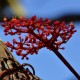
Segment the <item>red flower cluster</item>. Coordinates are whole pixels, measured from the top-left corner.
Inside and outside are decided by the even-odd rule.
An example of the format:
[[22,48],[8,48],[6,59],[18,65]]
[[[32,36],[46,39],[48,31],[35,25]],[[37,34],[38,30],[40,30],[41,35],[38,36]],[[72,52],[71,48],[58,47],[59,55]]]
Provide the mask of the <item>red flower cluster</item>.
[[[5,35],[9,35],[7,34],[13,35],[17,34],[19,38],[20,41],[18,41],[15,39],[13,39],[13,44],[12,44],[9,42],[6,43],[7,46],[11,48],[11,51],[16,50],[16,54],[20,56],[22,56],[22,58],[26,57],[28,54],[32,54],[31,55],[35,53],[37,54],[39,50],[40,49],[44,47],[48,47],[46,48],[51,49],[50,47],[54,47],[56,50],[60,49],[64,49],[64,47],[60,48],[60,45],[67,42],[71,37],[73,33],[77,31],[75,30],[74,29],[74,24],[71,22],[68,26],[64,23],[66,22],[55,21],[55,22],[48,19],[47,18],[43,20],[42,18],[38,19],[36,19],[36,16],[34,16],[29,19],[24,18],[20,17],[19,19],[13,18],[9,21],[7,21],[7,18],[4,18],[4,23],[2,25],[4,28]],[[21,33],[25,33],[26,34],[25,38],[22,38]],[[26,52],[25,54],[21,51],[25,50]],[[18,46],[15,46],[16,45]]]

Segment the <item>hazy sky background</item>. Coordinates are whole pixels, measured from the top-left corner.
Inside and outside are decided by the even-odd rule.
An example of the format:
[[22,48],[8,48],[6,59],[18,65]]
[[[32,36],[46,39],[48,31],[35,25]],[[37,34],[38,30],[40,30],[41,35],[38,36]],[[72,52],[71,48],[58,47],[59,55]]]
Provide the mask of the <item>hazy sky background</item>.
[[[45,48],[40,50],[39,49],[39,54],[37,55],[33,54],[35,55],[29,55],[29,60],[21,60],[21,57],[16,56],[14,51],[13,54],[15,57],[21,64],[27,62],[25,63],[30,63],[35,69],[37,77],[38,76],[43,80],[78,80],[75,77],[67,68],[58,58],[53,52],[48,50]],[[80,1],[78,0],[19,0],[21,1],[21,5],[24,7],[26,14],[26,16],[30,17],[34,15],[35,15],[39,18],[40,17],[47,18],[45,17],[51,18],[53,17],[54,18],[58,17],[62,15],[64,15],[68,13],[80,14]],[[79,54],[80,48],[80,30],[79,32],[80,26],[80,22],[76,22],[74,23],[77,30],[77,31],[73,36],[67,43],[67,44],[62,45],[65,47],[65,50],[59,50],[63,56],[67,59],[69,63],[73,66],[76,71],[80,74],[80,52]],[[17,39],[19,39],[15,36],[10,36],[10,35],[5,37],[3,32],[3,28],[0,28],[0,38],[4,41],[8,41],[12,42],[10,41],[15,37]]]

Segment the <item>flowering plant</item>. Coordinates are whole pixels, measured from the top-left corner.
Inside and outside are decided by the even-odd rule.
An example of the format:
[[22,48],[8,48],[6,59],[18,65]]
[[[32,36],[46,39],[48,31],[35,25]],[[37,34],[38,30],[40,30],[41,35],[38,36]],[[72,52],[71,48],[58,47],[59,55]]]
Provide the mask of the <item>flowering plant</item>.
[[[47,19],[49,18],[44,19],[40,18],[41,19],[37,19],[36,16],[32,16],[30,19],[22,18],[24,17],[19,17],[18,19],[14,17],[15,18],[13,18],[9,21],[8,22],[6,16],[4,19],[4,23],[2,23],[2,25],[4,28],[5,35],[6,35],[10,34],[11,36],[17,34],[19,39],[19,41],[18,41],[15,39],[13,39],[13,44],[12,44],[9,42],[6,43],[7,47],[11,48],[11,51],[16,50],[16,54],[19,56],[22,56],[22,60],[23,59],[29,54],[33,55],[34,53],[38,54],[39,49],[44,48],[42,47],[46,47],[48,49],[53,51],[58,57],[68,68],[77,78],[78,79],[79,79],[79,75],[78,74],[66,60],[60,53],[58,50],[60,49],[64,49],[64,47],[61,47],[61,45],[67,42],[72,36],[76,31],[74,28],[75,28],[73,23],[72,22],[68,25],[66,25],[66,24],[63,20],[63,22],[58,21],[54,21]],[[21,34],[24,33],[26,34],[25,38],[22,38]],[[26,52],[24,53],[23,54],[23,49]]]
[[[56,21],[54,22],[46,18],[44,21],[42,18],[38,19],[36,19],[36,16],[34,16],[28,20],[24,18],[20,17],[19,19],[13,18],[11,18],[13,19],[7,22],[5,18],[4,19],[5,23],[2,24],[2,25],[4,28],[5,35],[9,35],[7,34],[13,35],[17,34],[20,41],[19,42],[15,39],[13,39],[13,44],[12,44],[9,42],[6,43],[7,46],[11,48],[11,51],[16,50],[16,54],[23,57],[23,58],[27,56],[28,54],[32,54],[31,55],[35,53],[37,54],[39,49],[44,48],[42,47],[46,47],[51,50],[53,48],[57,50],[60,49],[64,49],[64,47],[61,48],[60,45],[67,42],[71,37],[73,33],[77,31],[75,30],[74,29],[74,25],[75,24],[71,23],[67,26],[66,24],[65,26],[65,22]],[[26,33],[26,34],[25,38],[23,38],[21,37],[21,33]],[[26,54],[23,54],[22,51],[25,50],[26,52]],[[14,45],[17,44],[17,46]],[[47,43],[49,44],[46,44]]]

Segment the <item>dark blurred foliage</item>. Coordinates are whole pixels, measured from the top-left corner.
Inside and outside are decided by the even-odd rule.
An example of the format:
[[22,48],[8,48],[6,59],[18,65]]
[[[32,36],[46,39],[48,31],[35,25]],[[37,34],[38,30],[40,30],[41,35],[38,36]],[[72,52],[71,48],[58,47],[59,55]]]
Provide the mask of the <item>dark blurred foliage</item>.
[[54,18],[51,20],[55,20],[56,22],[56,20],[65,21],[67,23],[72,22],[70,21],[75,22],[76,22],[80,21],[80,14],[67,14],[60,16],[58,18]]
[[0,0],[0,19],[1,21],[4,15],[3,11],[5,7],[6,8],[8,5],[9,7],[9,4],[7,0]]
[[0,0],[0,9],[3,10],[3,8],[9,5],[9,4],[7,0]]

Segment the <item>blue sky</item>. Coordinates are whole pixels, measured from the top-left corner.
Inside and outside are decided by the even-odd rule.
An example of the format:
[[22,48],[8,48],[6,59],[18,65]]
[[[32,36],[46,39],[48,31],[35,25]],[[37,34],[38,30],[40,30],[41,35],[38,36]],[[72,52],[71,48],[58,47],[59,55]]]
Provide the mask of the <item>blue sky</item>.
[[80,13],[79,6],[80,8],[79,4],[80,6],[80,1],[78,0],[23,0],[22,3],[24,4],[22,4],[25,8],[26,6],[26,11],[28,15],[28,16],[37,15],[39,17],[49,17],[49,18],[53,17],[54,18],[59,16],[62,15],[69,13],[75,13],[73,14]]
[[[21,57],[16,56],[14,51],[13,54],[15,57],[21,64],[26,62],[27,64],[27,62],[34,66],[36,73],[36,75],[40,77],[43,80],[78,80],[75,77],[67,68],[58,58],[53,52],[48,50],[45,48],[40,50],[39,49],[39,54],[37,55],[34,54],[33,56],[31,55],[29,55],[29,59],[28,61],[26,60],[21,60]],[[30,16],[37,15],[35,16],[40,17],[47,18],[45,17],[52,18],[52,17],[55,18],[65,14],[72,13],[76,14],[80,14],[80,8],[79,10],[80,5],[80,1],[78,0],[20,0],[21,4],[24,8],[27,17],[32,17]],[[80,52],[79,54],[80,46],[80,32],[79,30],[80,22],[76,22],[74,23],[77,30],[77,31],[73,36],[67,43],[67,44],[62,45],[65,47],[65,50],[60,50],[61,54],[67,59],[69,63],[73,66],[76,71],[80,74]],[[10,36],[10,35],[5,37],[3,32],[3,28],[0,28],[0,38],[4,41],[10,41],[10,43],[13,38],[19,39],[15,36]]]

